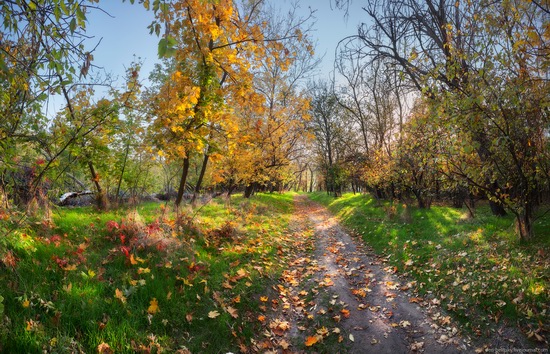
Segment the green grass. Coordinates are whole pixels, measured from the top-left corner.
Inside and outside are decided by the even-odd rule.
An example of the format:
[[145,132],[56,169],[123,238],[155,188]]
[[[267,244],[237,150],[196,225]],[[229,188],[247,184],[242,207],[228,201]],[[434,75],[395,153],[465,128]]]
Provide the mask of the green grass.
[[162,204],[146,203],[135,208],[121,209],[102,213],[90,208],[56,209],[51,223],[31,222],[11,233],[0,246],[0,294],[3,298],[3,313],[0,322],[0,352],[96,352],[104,342],[116,353],[174,351],[187,348],[192,352],[238,352],[241,346],[248,346],[261,327],[256,314],[260,305],[259,297],[279,274],[283,265],[277,262],[277,249],[284,241],[285,233],[292,210],[292,194],[260,194],[248,200],[236,195],[228,202],[220,198],[196,209],[186,208],[179,216]]
[[550,264],[548,256],[550,252],[550,216],[543,216],[535,224],[536,238],[527,244],[521,244],[514,233],[514,219],[510,216],[501,218],[492,216],[488,207],[478,206],[475,219],[466,219],[467,211],[438,205],[426,210],[411,208],[407,217],[404,206],[385,202],[379,204],[368,195],[346,194],[337,199],[322,193],[313,193],[310,198],[325,205],[342,220],[347,227],[359,236],[379,254],[387,257],[389,265],[416,280],[416,288],[423,297],[436,299],[466,327],[477,335],[491,335],[488,324],[503,323],[518,324],[522,330],[535,340],[539,336],[547,336],[550,322]]

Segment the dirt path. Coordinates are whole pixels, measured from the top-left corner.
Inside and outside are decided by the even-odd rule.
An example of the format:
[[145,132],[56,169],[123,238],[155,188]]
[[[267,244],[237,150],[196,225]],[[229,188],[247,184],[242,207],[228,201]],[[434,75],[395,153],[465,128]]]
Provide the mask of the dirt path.
[[258,344],[258,350],[263,352],[296,353],[306,352],[341,353],[453,353],[474,351],[469,342],[462,337],[450,318],[442,312],[437,299],[429,301],[414,296],[408,290],[414,285],[396,277],[392,268],[345,231],[324,207],[310,201],[304,196],[297,196],[296,201],[296,216],[291,226],[294,231],[295,241],[288,257],[281,257],[289,265],[274,290],[278,296],[270,302],[274,315],[266,326],[265,339]]

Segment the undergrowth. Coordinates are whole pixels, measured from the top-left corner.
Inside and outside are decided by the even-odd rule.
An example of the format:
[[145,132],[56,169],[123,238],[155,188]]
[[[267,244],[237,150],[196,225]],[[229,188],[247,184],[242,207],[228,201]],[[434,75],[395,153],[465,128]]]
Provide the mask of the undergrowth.
[[[260,194],[248,200],[236,195],[229,200],[220,198],[195,209],[188,207],[178,214],[165,204],[147,203],[133,208],[99,212],[90,207],[54,210],[50,221],[32,220],[5,236],[0,247],[0,352],[53,353],[134,353],[176,352],[211,353],[245,350],[253,345],[251,338],[262,327],[255,314],[261,304],[259,298],[273,279],[277,279],[284,265],[277,262],[277,250],[281,246],[292,210],[292,194]],[[12,226],[8,217],[0,221],[3,232]]]

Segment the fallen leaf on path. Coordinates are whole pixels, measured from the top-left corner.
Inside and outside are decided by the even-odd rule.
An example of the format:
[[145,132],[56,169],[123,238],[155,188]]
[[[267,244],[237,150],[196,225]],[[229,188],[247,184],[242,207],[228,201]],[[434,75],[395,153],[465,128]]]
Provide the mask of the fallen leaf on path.
[[412,345],[411,343],[411,348],[410,346],[411,351],[417,351],[421,350],[424,346],[424,342],[417,342],[415,341]]
[[318,335],[325,336],[329,334],[329,333],[328,329],[325,327],[323,327],[321,328],[316,331]]
[[340,311],[345,318],[349,318],[350,316],[350,311],[346,309],[343,309]]
[[354,338],[353,334],[349,334],[349,337],[350,341],[354,342]]
[[290,344],[284,339],[283,339],[279,342],[279,346],[284,350],[287,350],[289,348]]
[[404,320],[400,322],[399,325],[404,328],[408,327],[412,324],[409,321],[405,320]]

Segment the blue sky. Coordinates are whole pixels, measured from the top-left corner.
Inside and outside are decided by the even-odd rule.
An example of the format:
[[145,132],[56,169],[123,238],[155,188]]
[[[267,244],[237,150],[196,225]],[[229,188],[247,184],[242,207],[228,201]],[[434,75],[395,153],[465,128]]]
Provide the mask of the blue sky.
[[[103,68],[107,71],[122,78],[124,74],[124,68],[129,66],[134,59],[134,55],[141,58],[143,62],[143,74],[145,78],[157,61],[157,49],[158,37],[149,34],[147,27],[153,19],[152,12],[148,12],[140,5],[130,4],[128,0],[124,3],[120,0],[107,0],[99,2],[99,6],[107,13],[95,10],[88,14],[88,22],[87,33],[93,37],[87,47],[93,47],[101,38],[101,42],[94,53],[94,64]],[[326,53],[321,68],[321,76],[329,76],[334,58],[334,50],[339,40],[356,32],[357,24],[365,17],[360,8],[361,1],[355,1],[354,6],[350,11],[349,19],[345,20],[343,11],[331,9],[330,0],[301,0],[300,5],[305,13],[309,7],[316,10],[317,21],[314,27],[313,38],[318,41],[317,54],[321,55]],[[290,4],[290,0],[274,0],[284,6]]]

